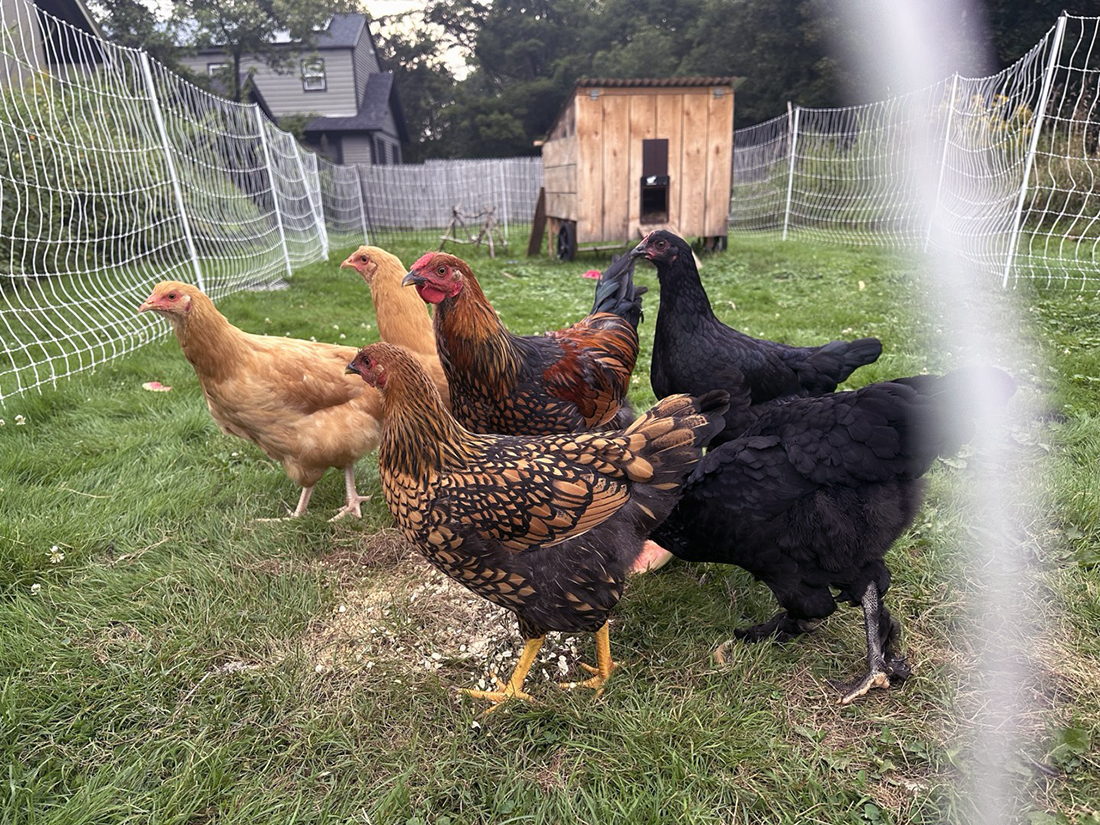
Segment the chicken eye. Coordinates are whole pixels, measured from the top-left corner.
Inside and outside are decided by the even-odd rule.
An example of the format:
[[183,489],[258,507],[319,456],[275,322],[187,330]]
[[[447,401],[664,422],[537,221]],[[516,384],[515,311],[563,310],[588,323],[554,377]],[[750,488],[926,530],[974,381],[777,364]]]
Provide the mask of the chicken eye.
[[437,268],[437,274],[443,277],[446,273],[446,267],[442,266],[441,266]]
[[172,301],[176,300],[177,296],[178,295],[174,292],[170,292],[167,296],[168,300]]

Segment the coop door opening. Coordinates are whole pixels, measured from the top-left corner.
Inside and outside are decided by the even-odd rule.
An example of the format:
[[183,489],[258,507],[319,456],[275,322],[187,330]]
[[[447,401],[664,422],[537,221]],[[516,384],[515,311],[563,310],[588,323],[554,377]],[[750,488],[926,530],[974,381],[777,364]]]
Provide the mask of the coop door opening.
[[666,223],[669,216],[668,139],[643,139],[642,144],[642,176],[640,184],[640,223]]

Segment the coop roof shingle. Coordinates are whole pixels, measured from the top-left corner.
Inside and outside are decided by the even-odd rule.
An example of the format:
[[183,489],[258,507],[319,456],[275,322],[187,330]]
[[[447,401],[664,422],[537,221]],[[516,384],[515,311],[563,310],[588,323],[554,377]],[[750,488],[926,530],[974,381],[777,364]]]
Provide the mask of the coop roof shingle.
[[741,82],[742,78],[730,76],[708,77],[694,76],[696,77],[642,78],[582,78],[576,82],[577,87],[624,87],[628,88],[637,87],[697,87],[722,86],[736,86]]

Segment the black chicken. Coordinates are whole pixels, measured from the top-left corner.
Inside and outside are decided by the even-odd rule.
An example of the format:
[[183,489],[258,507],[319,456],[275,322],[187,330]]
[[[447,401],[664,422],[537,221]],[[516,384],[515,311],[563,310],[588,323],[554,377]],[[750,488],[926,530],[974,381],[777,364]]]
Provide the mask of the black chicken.
[[722,323],[715,315],[701,282],[691,249],[683,239],[665,229],[651,232],[630,254],[631,258],[644,257],[656,266],[661,292],[650,371],[652,390],[658,398],[675,393],[699,393],[718,388],[730,392],[730,405],[725,429],[712,443],[712,448],[743,433],[755,420],[764,403],[780,398],[814,396],[831,393],[859,367],[874,362],[881,353],[881,342],[875,338],[864,338],[849,342],[838,340],[816,347],[798,347],[751,337]]
[[962,387],[978,385],[1003,403],[1014,393],[1014,381],[1000,370],[970,369],[939,376],[918,376],[869,385],[859,390],[769,404],[753,426],[740,437],[708,452],[685,484],[680,502],[652,538],[684,560],[737,564],[770,587],[783,610],[767,622],[736,632],[737,636],[754,642],[773,635],[782,641],[812,628],[809,623],[830,616],[839,600],[863,607],[867,642],[867,673],[842,689],[844,705],[872,689],[903,681],[911,671],[897,649],[899,626],[882,602],[891,578],[883,556],[914,519],[923,501],[924,476],[936,457],[956,451],[974,432],[973,412],[958,403]]

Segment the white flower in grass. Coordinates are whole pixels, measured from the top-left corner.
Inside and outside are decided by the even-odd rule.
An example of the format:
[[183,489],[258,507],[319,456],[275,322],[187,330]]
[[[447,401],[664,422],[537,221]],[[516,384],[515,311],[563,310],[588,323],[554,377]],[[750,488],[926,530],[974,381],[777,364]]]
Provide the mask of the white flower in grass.
[[51,564],[60,564],[65,558],[65,554],[56,544],[50,547],[50,560]]
[[5,426],[6,423],[4,419],[0,418],[0,427]]
[[26,422],[24,416],[18,413],[15,417],[14,422],[16,426],[23,426]]
[[31,595],[38,595],[41,589],[41,583],[35,583],[31,585],[30,590]]

